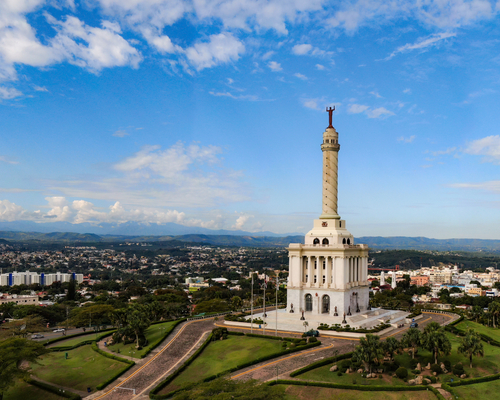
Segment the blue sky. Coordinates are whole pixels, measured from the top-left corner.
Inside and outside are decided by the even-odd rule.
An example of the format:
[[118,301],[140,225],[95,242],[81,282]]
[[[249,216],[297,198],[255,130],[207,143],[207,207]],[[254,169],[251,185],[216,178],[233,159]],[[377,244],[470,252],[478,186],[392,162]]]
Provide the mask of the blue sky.
[[362,0],[331,2],[316,0],[91,0],[5,0],[0,3],[0,221],[120,223],[131,221],[150,224],[172,222],[188,226],[283,233],[308,231],[321,212],[321,139],[329,118],[324,107],[335,105],[334,125],[340,134],[339,212],[354,235],[500,239],[500,131],[500,2],[481,0],[402,1]]

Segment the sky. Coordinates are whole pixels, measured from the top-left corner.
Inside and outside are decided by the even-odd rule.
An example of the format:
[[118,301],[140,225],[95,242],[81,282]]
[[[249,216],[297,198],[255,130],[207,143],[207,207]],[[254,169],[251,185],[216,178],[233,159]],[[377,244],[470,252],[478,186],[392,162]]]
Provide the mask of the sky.
[[283,233],[304,233],[312,228],[312,220],[321,215],[322,135],[329,121],[324,107],[335,106],[334,125],[339,134],[339,213],[355,236],[423,236],[431,238],[471,238],[500,239],[500,1],[476,0],[343,0],[1,0],[0,9],[0,221],[65,222],[118,225],[130,221],[146,224],[175,223],[191,227]]

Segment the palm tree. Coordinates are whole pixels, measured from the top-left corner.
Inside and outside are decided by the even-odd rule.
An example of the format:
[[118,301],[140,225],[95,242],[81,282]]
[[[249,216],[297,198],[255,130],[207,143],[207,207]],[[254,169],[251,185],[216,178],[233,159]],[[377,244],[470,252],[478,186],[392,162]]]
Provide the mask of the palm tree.
[[379,336],[367,334],[365,338],[361,338],[359,346],[356,347],[355,351],[355,355],[358,360],[362,360],[365,365],[365,370],[368,365],[369,372],[371,375],[371,369],[373,364],[377,362],[383,358],[383,351]]
[[477,323],[479,318],[483,316],[484,312],[484,311],[482,307],[478,305],[475,305],[469,312],[469,318],[471,319],[475,319],[476,324]]
[[409,330],[404,334],[402,338],[402,342],[403,346],[411,348],[412,354],[412,359],[414,359],[415,354],[419,345],[420,344],[422,339],[422,335],[421,331],[416,328],[409,328]]
[[488,311],[491,313],[492,317],[493,327],[496,328],[496,320],[498,320],[498,316],[500,313],[500,303],[496,301],[493,301],[493,302],[489,304]]
[[457,350],[459,354],[462,354],[469,357],[470,364],[470,368],[472,368],[472,356],[479,356],[484,357],[484,352],[483,345],[481,341],[481,338],[478,332],[471,328],[468,328],[465,336],[461,339],[461,343]]
[[422,336],[422,344],[424,348],[432,352],[437,365],[437,359],[440,354],[444,354],[447,355],[451,353],[451,344],[443,328],[436,322],[432,322],[428,325],[427,325]]
[[401,345],[399,341],[393,337],[389,337],[383,342],[382,343],[382,347],[385,353],[388,354],[392,361],[394,357],[394,353],[398,352],[398,351],[401,347]]

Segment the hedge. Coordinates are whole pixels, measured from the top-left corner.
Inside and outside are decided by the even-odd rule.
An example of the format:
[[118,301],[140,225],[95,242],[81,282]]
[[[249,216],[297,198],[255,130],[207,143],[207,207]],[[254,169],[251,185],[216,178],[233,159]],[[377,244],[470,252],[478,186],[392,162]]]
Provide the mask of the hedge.
[[106,357],[111,359],[129,364],[135,364],[135,362],[109,353],[102,350],[98,348],[96,341],[93,341],[91,347],[94,351]]
[[[211,334],[204,343],[182,366],[153,389],[150,393],[150,399],[166,399],[181,391],[188,390],[196,385],[198,382],[190,384],[164,395],[156,394],[169,384],[194,361],[210,342],[213,334]],[[285,350],[265,356],[259,358],[223,371],[217,374],[205,378],[200,382],[207,382],[229,373],[246,368],[253,365],[275,358],[295,352],[304,350],[321,345],[321,342],[317,342],[308,344],[294,348]],[[245,336],[266,338],[269,339],[282,340],[274,336],[248,334],[244,334]]]
[[473,384],[491,381],[496,380],[500,378],[500,373],[495,374],[482,377],[474,378],[460,380],[460,381],[446,383],[451,387],[460,386]]
[[352,351],[351,353],[347,353],[327,358],[320,360],[301,368],[290,373],[290,376],[293,377],[297,376],[309,371],[329,364],[335,362],[345,359],[351,358],[353,354]]
[[43,382],[30,378],[29,378],[25,380],[28,384],[32,385],[44,390],[72,400],[81,400],[81,396],[75,393],[69,391],[65,389],[63,392],[60,388],[59,388],[50,384]]
[[340,389],[356,390],[365,391],[423,391],[427,390],[427,386],[421,385],[417,386],[377,385],[344,384],[325,382],[304,381],[292,380],[278,380],[269,382],[269,385],[283,384],[286,385],[309,386],[322,387]]
[[427,386],[428,389],[433,392],[438,400],[447,400],[435,387],[431,386]]
[[[169,334],[181,323],[187,320],[186,318],[184,318],[177,320],[176,323],[167,330],[165,332],[163,336],[155,342],[153,343],[149,346],[147,351],[142,355],[141,354],[141,358],[145,358],[150,352],[160,345],[161,342],[166,339]],[[157,322],[150,324],[152,325],[166,322],[170,322],[168,321],[157,321]]]

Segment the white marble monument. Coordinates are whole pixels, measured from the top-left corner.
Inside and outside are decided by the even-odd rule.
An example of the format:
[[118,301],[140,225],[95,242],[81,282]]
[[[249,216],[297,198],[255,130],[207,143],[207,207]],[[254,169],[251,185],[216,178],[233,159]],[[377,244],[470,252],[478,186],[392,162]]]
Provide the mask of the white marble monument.
[[323,155],[322,215],[314,221],[313,229],[306,234],[304,244],[290,244],[288,248],[289,254],[289,273],[287,295],[287,312],[298,314],[304,312],[306,320],[314,315],[342,317],[345,315],[349,316],[369,310],[368,255],[368,246],[354,243],[353,235],[346,229],[346,222],[338,215],[337,206],[338,168],[338,154],[340,147],[338,133],[332,125],[332,113],[335,109],[329,108],[330,124],[324,132],[321,147]]

